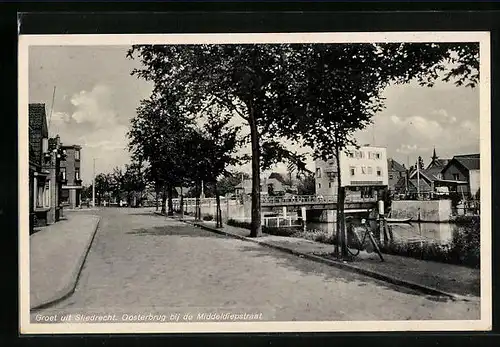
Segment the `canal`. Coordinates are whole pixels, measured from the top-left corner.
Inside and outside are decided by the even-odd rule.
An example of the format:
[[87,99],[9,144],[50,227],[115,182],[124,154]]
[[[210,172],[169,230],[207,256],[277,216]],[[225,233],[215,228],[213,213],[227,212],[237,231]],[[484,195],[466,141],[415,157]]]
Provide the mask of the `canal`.
[[[451,223],[419,223],[414,222],[410,223],[389,223],[388,225],[389,233],[393,235],[393,241],[399,243],[415,243],[413,242],[423,243],[448,244],[452,242],[454,234],[466,232],[464,231],[471,226]],[[309,231],[318,230],[326,232],[330,235],[336,232],[336,223],[329,223],[307,222],[306,227]],[[370,223],[373,231],[377,230],[375,222],[371,221]],[[354,224],[360,224],[357,219]]]

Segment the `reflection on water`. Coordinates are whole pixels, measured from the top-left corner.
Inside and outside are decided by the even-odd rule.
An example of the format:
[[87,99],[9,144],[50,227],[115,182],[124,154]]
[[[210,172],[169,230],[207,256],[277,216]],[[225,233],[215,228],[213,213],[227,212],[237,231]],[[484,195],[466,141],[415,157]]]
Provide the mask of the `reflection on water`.
[[[392,230],[392,234],[395,242],[403,242],[407,243],[418,242],[422,242],[446,244],[452,241],[453,233],[454,231],[459,229],[458,225],[446,223],[403,223],[401,224],[388,224],[389,234]],[[336,229],[336,223],[325,223],[307,222],[307,228],[311,230],[320,230],[328,232],[330,235],[334,233]],[[371,223],[372,230],[377,230],[374,222]]]

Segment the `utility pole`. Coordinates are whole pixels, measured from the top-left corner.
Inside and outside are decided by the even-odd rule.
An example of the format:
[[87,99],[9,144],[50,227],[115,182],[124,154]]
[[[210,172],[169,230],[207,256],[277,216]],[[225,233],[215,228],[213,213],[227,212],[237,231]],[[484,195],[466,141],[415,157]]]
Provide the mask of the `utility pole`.
[[95,207],[95,162],[96,158],[93,158],[93,168],[92,185],[92,207]]
[[418,158],[417,161],[417,199],[420,200],[420,172],[419,163],[420,165]]

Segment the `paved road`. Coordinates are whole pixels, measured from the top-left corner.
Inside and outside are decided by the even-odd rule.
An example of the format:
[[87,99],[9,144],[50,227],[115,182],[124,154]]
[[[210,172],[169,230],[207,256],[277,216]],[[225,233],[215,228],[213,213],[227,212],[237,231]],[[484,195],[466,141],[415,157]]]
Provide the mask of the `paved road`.
[[262,320],[299,321],[322,320],[380,320],[479,319],[479,303],[445,301],[419,294],[369,278],[240,240],[225,237],[152,214],[147,210],[133,209],[105,208],[99,212],[102,219],[74,294],[63,301],[37,313],[129,313],[158,314],[211,312],[224,310],[235,313],[262,313]]

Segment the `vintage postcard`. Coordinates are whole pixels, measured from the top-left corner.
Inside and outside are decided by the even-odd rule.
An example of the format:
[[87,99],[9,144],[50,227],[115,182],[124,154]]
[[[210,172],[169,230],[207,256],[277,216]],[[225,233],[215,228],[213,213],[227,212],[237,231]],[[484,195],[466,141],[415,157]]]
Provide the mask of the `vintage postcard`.
[[19,230],[20,332],[24,334],[87,333],[425,331],[489,331],[492,323],[491,255],[490,40],[489,32],[423,32],[105,35],[19,35]]

